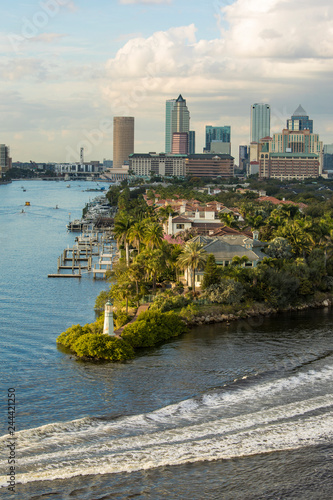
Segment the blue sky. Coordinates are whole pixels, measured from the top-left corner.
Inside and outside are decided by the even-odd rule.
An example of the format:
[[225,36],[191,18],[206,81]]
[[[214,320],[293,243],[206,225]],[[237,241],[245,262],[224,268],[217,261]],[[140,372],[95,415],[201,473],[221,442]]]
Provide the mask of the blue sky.
[[191,129],[196,131],[197,152],[202,152],[205,125],[232,125],[232,152],[238,162],[238,145],[248,143],[250,130],[249,109],[253,102],[268,102],[272,108],[272,133],[281,130],[286,120],[301,103],[314,121],[314,126],[324,143],[333,143],[333,101],[331,97],[333,65],[333,9],[327,0],[243,0],[94,0],[28,0],[24,2],[7,2],[2,11],[0,30],[1,61],[0,82],[0,142],[10,145],[13,161],[72,161],[82,145],[87,160],[112,158],[112,116],[126,115],[135,117],[135,152],[163,151],[165,99],[176,98],[180,92],[187,101],[191,116]]

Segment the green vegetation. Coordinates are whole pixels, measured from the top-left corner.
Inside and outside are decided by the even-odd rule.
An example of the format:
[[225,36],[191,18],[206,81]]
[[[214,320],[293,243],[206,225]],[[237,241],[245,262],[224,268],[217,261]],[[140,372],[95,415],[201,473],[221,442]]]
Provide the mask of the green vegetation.
[[74,325],[61,334],[57,339],[57,343],[61,344],[75,353],[79,358],[90,359],[101,359],[114,362],[132,359],[135,355],[135,350],[146,347],[151,347],[161,342],[180,335],[186,331],[186,327],[180,316],[172,312],[162,313],[158,311],[148,311],[140,314],[136,322],[125,327],[121,338],[102,334],[101,321],[83,326],[78,325]]
[[[198,242],[193,242],[190,230],[181,244],[170,243],[164,239],[162,227],[170,215],[175,213],[170,205],[158,208],[147,205],[143,197],[144,187],[132,190],[126,185],[111,187],[108,193],[109,202],[118,206],[114,232],[121,258],[109,277],[111,289],[100,293],[95,302],[96,310],[103,311],[107,299],[113,302],[115,329],[125,326],[120,339],[102,335],[103,315],[94,323],[84,326],[74,325],[59,336],[57,342],[70,349],[79,357],[120,361],[133,358],[140,348],[154,346],[186,331],[185,322],[190,323],[202,315],[231,315],[237,317],[305,306],[333,296],[333,198],[329,183],[323,183],[318,194],[318,185],[310,181],[285,183],[250,179],[250,188],[264,189],[268,194],[307,204],[300,207],[288,201],[279,205],[259,201],[256,193],[250,191],[242,193],[236,191],[237,183],[222,186],[224,190],[214,197],[195,189],[204,187],[203,179],[176,179],[168,186],[156,186],[148,191],[148,198],[154,203],[156,195],[165,198],[194,198],[203,202],[214,200],[224,203],[226,207],[241,214],[241,218],[231,212],[221,215],[221,220],[228,226],[244,231],[258,230],[260,241],[267,243],[264,249],[266,256],[255,268],[251,267],[246,256],[236,255],[227,267],[218,266],[213,255],[207,255]],[[140,304],[149,301],[150,309],[139,316],[135,322],[128,324]],[[204,270],[201,291],[195,291],[195,274],[199,269]],[[180,280],[184,270],[188,273],[188,287],[184,287]]]

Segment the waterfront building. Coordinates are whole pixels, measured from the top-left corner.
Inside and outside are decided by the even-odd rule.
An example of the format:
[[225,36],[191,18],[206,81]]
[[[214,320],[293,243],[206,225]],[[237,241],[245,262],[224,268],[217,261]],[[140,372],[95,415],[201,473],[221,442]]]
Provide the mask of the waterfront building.
[[172,176],[183,177],[185,174],[185,159],[187,155],[177,154],[167,154],[163,153],[157,154],[152,152],[150,153],[134,153],[129,156],[129,168],[135,175],[149,177],[152,173],[156,175],[167,176]]
[[60,163],[54,165],[54,169],[57,174],[63,175],[67,174],[71,177],[78,178],[86,178],[92,175],[96,175],[103,171],[103,165],[98,161],[93,161],[89,162],[82,163]]
[[205,151],[209,152],[213,152],[211,149],[211,145],[212,141],[217,141],[225,143],[231,143],[231,126],[215,126],[207,125],[205,131]]
[[310,120],[309,117],[306,112],[302,107],[300,104],[299,106],[295,111],[290,119],[287,120],[287,129],[293,131],[309,130],[312,135],[313,132],[313,120]]
[[12,160],[10,157],[10,151],[9,147],[4,144],[0,144],[0,179],[4,176],[7,171],[11,168],[12,164]]
[[251,137],[251,142],[258,143],[262,138],[270,135],[270,105],[266,104],[258,103],[254,103],[256,104],[251,105],[251,133],[250,131]]
[[99,179],[109,181],[116,182],[120,182],[129,178],[129,165],[124,165],[120,168],[110,168],[99,176]]
[[209,177],[213,178],[220,177],[226,178],[233,177],[234,173],[234,158],[228,154],[218,154],[220,155],[204,153],[205,154],[188,155],[185,161],[185,169],[186,175],[197,177]]
[[128,164],[130,154],[134,153],[134,117],[114,117],[113,124],[113,168],[121,168],[123,164]]

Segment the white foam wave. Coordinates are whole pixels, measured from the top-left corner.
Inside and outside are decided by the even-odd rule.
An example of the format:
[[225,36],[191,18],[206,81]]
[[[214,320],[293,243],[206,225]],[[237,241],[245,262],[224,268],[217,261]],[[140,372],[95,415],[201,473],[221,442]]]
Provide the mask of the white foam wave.
[[[18,482],[67,478],[81,474],[115,473],[132,471],[167,465],[174,465],[205,460],[224,459],[259,453],[296,448],[301,446],[333,441],[333,412],[328,409],[333,406],[333,395],[326,395],[298,403],[293,403],[269,409],[228,418],[218,418],[207,422],[195,423],[185,426],[179,426],[176,418],[173,428],[156,428],[156,423],[142,416],[128,417],[112,423],[93,425],[72,436],[70,442],[59,441],[59,434],[54,435],[54,439],[42,440],[39,449],[29,453],[29,449],[22,450],[20,443],[20,469],[23,473],[17,477]],[[320,415],[310,414],[320,409]],[[82,432],[88,432],[83,439]]]

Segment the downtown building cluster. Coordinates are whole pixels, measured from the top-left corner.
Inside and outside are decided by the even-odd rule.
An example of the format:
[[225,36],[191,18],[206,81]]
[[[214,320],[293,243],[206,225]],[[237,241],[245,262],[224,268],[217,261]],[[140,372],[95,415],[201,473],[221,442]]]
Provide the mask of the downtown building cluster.
[[[286,128],[271,135],[271,106],[266,103],[255,103],[250,106],[250,136],[249,144],[239,145],[238,169],[231,154],[231,125],[205,125],[205,141],[202,153],[196,153],[196,132],[190,128],[190,113],[185,99],[181,94],[176,98],[167,100],[165,104],[165,151],[161,153],[152,152],[142,153],[135,152],[135,118],[127,116],[114,116],[113,121],[113,161],[105,159],[102,165],[99,161],[84,161],[84,147],[80,149],[79,161],[68,163],[54,164],[52,168],[57,175],[78,178],[101,178],[102,180],[121,181],[133,175],[149,179],[152,175],[166,177],[184,177],[229,178],[235,175],[257,175],[261,178],[271,178],[283,180],[297,179],[302,180],[309,177],[330,176],[333,172],[333,145],[323,145],[318,133],[314,133],[313,121],[300,105],[286,123]],[[0,178],[6,174],[12,165],[8,146],[0,144]],[[30,167],[40,168],[30,160]],[[24,164],[17,162],[16,166],[24,168]]]
[[320,140],[318,134],[313,133],[313,122],[301,105],[297,108],[291,118],[287,120],[286,127],[280,132],[270,135],[270,106],[266,104],[254,104],[251,109],[251,143],[249,149],[248,175],[258,173],[260,178],[271,178],[283,180],[297,179],[301,180],[311,177],[317,177],[323,174],[323,144]]
[[[165,125],[165,152],[134,153],[134,125],[124,133],[123,141],[132,143],[132,151],[128,148],[122,157],[123,169],[127,165],[130,172],[138,176],[147,177],[153,174],[163,176],[187,176],[218,178],[226,178],[234,176],[234,159],[231,155],[231,127],[227,125],[215,126],[209,125],[205,126],[205,145],[201,154],[195,154],[195,132],[190,130],[190,114],[184,98],[180,94],[177,99],[166,100]],[[251,125],[250,145],[239,145],[239,172],[249,175],[257,174],[262,178],[273,178],[283,180],[323,176],[324,165],[333,155],[329,145],[324,147],[319,135],[313,132],[313,122],[301,105],[297,108],[282,131],[271,135],[271,106],[266,103],[256,103],[251,105],[250,116]],[[114,158],[118,158],[120,149],[122,149],[122,139],[114,135]],[[118,168],[120,163],[114,163],[114,167]],[[127,135],[131,135],[132,140],[128,141]],[[128,120],[128,116],[121,119]]]

